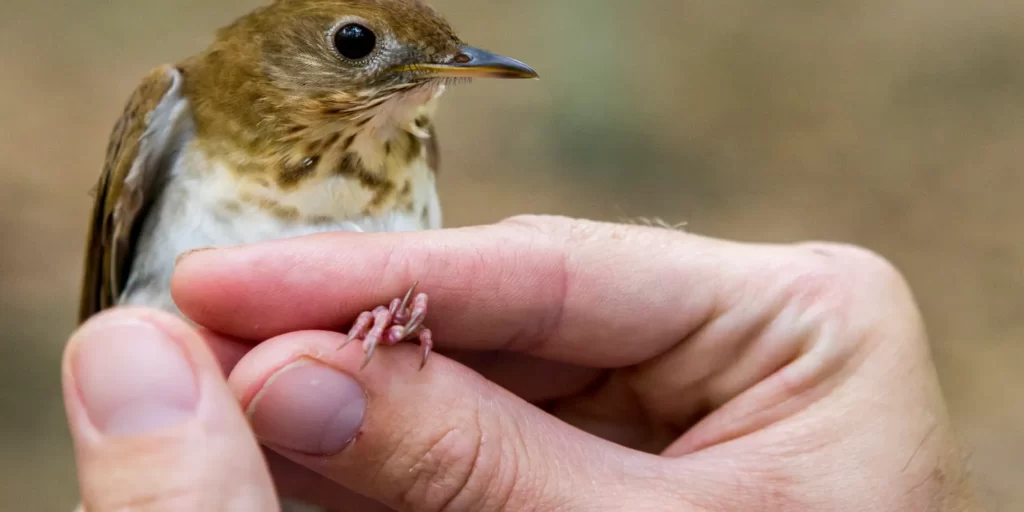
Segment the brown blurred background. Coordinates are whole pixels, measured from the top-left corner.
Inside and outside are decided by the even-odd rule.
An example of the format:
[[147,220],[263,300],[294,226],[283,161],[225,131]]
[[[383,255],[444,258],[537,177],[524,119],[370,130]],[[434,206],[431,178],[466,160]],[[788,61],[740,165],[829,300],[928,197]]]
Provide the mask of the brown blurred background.
[[[466,40],[534,64],[544,79],[539,82],[477,82],[448,93],[440,119],[444,166],[440,188],[448,225],[487,223],[517,213],[553,213],[612,220],[634,216],[658,216],[703,234],[757,241],[834,240],[863,244],[889,257],[908,275],[926,314],[943,383],[983,495],[994,508],[1008,510],[1024,505],[1024,401],[1020,397],[1024,358],[1024,160],[1024,1],[850,0],[826,2],[803,0],[523,0],[515,1],[434,0]],[[256,0],[110,0],[103,3],[69,0],[0,1],[0,333],[0,500],[10,510],[69,510],[75,500],[74,472],[59,390],[59,356],[66,335],[72,330],[90,189],[98,175],[109,130],[136,82],[149,68],[200,51],[216,28],[260,3]]]

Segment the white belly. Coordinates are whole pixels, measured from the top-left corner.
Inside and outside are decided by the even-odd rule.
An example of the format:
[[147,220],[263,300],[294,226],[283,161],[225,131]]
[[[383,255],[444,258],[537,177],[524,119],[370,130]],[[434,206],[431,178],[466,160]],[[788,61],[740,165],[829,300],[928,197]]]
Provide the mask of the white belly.
[[[283,219],[255,203],[242,201],[237,180],[225,169],[211,169],[207,172],[197,173],[183,167],[197,165],[194,159],[184,156],[175,166],[168,183],[145,220],[127,285],[120,299],[121,304],[155,307],[177,313],[177,309],[170,295],[169,286],[177,256],[197,248],[240,245],[334,231],[367,232],[398,232],[441,228],[441,213],[433,174],[426,167],[413,173],[416,206],[409,211],[394,211],[375,217],[345,218],[339,215],[335,221],[313,223]],[[330,212],[332,204],[343,205],[353,184],[344,182],[339,178],[337,182],[324,182],[275,198],[283,204],[315,205],[318,212]],[[224,208],[226,203],[232,203],[233,209]],[[339,207],[338,212],[352,209]]]

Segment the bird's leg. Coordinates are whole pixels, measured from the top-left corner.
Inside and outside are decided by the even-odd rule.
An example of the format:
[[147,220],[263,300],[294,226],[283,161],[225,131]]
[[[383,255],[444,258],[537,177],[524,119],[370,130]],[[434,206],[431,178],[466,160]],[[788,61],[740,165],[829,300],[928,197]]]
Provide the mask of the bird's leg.
[[368,364],[379,344],[393,345],[409,339],[415,336],[424,350],[420,368],[424,366],[433,347],[432,333],[422,325],[428,310],[428,297],[425,293],[413,294],[418,283],[414,283],[402,299],[394,298],[387,307],[379,306],[371,311],[361,313],[350,330],[346,341],[340,346],[339,350],[353,341],[360,341],[366,354],[361,369]]

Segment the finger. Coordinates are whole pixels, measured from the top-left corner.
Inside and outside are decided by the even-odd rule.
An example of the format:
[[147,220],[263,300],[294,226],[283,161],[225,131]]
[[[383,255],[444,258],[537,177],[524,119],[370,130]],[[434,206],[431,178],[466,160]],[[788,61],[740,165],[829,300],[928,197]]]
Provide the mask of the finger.
[[175,299],[187,316],[216,331],[257,341],[298,329],[343,329],[360,312],[401,295],[415,279],[432,302],[427,324],[445,348],[526,351],[538,356],[593,366],[620,366],[646,360],[681,340],[714,313],[721,294],[738,285],[753,260],[749,247],[661,229],[549,218],[528,218],[483,227],[412,233],[339,233],[191,254],[181,260],[172,283]]
[[221,367],[223,376],[226,378],[237,363],[247,353],[251,350],[254,345],[253,343],[233,338],[219,334],[204,328],[199,328],[198,332],[205,341],[209,349]]
[[203,338],[178,318],[152,310],[128,309],[105,312],[91,319],[73,335],[65,351],[62,373],[65,402],[75,447],[83,505],[90,512],[117,510],[174,510],[276,511],[279,507],[267,467],[249,427]]
[[331,332],[309,331],[284,335],[259,345],[238,364],[228,381],[246,409],[259,440],[291,460],[309,468],[354,491],[399,510],[510,510],[563,508],[592,510],[596,504],[617,509],[629,506],[618,502],[628,489],[647,489],[661,459],[608,443],[567,426],[442,355],[418,372],[418,348],[405,344],[380,353],[370,366],[359,372],[363,352],[355,344],[341,351],[335,349],[345,336]]
[[[554,362],[514,352],[447,351],[446,355],[479,373],[489,380],[532,403],[543,402],[578,393],[586,388],[603,374],[601,370]],[[251,342],[232,338],[201,328],[199,332],[220,364],[226,378],[234,367],[255,345]]]
[[[299,503],[319,507],[325,510],[343,512],[390,512],[394,510],[344,487],[322,475],[296,463],[269,449],[264,449],[264,454],[282,500],[295,500]],[[307,510],[305,507],[298,510]]]
[[446,356],[473,370],[495,384],[504,388],[528,402],[536,404],[579,394],[605,375],[606,371],[551,361],[516,352],[498,351],[483,352],[479,351],[445,351]]

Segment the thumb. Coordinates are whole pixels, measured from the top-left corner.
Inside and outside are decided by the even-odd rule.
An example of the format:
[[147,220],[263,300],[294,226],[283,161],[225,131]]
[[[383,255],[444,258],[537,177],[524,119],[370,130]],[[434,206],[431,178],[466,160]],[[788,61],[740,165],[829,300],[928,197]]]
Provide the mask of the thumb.
[[263,444],[341,485],[395,509],[408,511],[565,509],[630,508],[628,502],[613,505],[632,492],[649,487],[651,462],[659,458],[629,450],[571,428],[464,367],[441,356],[433,357],[422,371],[417,371],[420,356],[415,346],[402,344],[377,352],[371,364],[361,371],[362,351],[354,345],[338,352],[337,348],[346,338],[338,333],[309,331],[287,334],[261,344],[239,362],[228,381],[247,409],[254,432]]
[[266,463],[242,413],[224,380],[222,371],[200,335],[178,318],[155,311],[140,309],[117,309],[98,315],[84,324],[71,338],[65,350],[62,374],[66,407],[76,453],[83,509],[92,512],[119,510],[185,510],[278,511],[279,506]]

